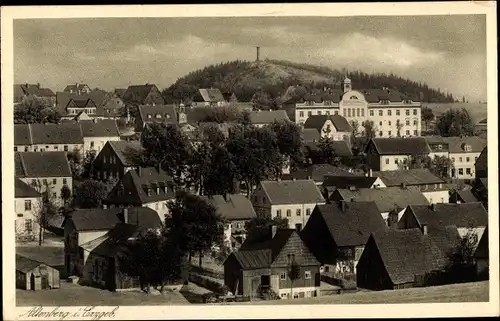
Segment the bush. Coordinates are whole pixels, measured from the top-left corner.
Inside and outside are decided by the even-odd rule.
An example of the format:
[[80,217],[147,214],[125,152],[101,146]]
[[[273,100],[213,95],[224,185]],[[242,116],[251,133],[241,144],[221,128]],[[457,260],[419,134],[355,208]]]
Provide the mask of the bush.
[[222,295],[226,295],[230,292],[229,291],[228,287],[221,282],[223,281],[220,282],[212,278],[207,277],[199,274],[194,273],[190,273],[189,276],[189,280],[195,284],[205,288],[215,293]]

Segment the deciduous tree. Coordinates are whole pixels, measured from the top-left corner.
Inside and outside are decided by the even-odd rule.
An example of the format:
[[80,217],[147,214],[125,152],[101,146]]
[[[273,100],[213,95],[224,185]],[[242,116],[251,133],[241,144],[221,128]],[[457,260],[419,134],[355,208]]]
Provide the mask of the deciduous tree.
[[50,123],[59,123],[61,116],[55,107],[50,107],[35,99],[29,99],[24,101],[20,104],[14,107],[14,124]]
[[429,124],[435,119],[435,116],[432,110],[428,107],[423,107],[421,111],[421,116],[427,130],[429,128]]
[[369,120],[367,120],[363,122],[362,125],[364,129],[364,136],[370,138],[374,138],[376,135],[376,129],[373,121]]
[[333,139],[332,139],[328,137],[322,137],[319,142],[318,147],[320,149],[323,162],[333,165],[337,166],[340,164],[340,160],[335,150],[335,145]]
[[446,137],[461,136],[472,136],[474,133],[474,125],[471,117],[466,109],[462,108],[463,109],[450,109],[440,116],[438,118],[436,125],[436,134]]
[[90,179],[84,181],[75,188],[74,195],[75,206],[76,205],[82,208],[93,208],[98,207],[102,204],[102,200],[106,198],[109,190],[107,184],[97,180]]

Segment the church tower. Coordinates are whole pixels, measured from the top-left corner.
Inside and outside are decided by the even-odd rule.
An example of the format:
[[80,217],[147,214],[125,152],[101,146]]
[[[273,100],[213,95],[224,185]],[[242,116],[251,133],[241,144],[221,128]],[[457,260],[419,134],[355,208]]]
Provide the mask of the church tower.
[[344,93],[345,93],[352,90],[352,86],[351,79],[350,79],[346,76],[343,82],[343,89]]

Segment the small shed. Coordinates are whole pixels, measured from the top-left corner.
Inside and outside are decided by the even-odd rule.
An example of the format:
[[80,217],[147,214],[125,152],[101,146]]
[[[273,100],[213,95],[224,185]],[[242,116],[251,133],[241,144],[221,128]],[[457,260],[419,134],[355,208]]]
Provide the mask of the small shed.
[[28,290],[33,290],[52,289],[60,287],[60,279],[58,270],[41,262],[35,261],[20,255],[16,254],[16,288]]

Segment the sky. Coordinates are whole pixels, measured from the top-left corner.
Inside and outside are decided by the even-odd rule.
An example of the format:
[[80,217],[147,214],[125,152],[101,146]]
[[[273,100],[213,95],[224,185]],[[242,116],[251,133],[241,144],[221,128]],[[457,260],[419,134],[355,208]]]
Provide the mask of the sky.
[[14,83],[39,83],[56,91],[62,91],[67,84],[86,83],[92,88],[97,87],[108,90],[123,88],[133,84],[155,83],[160,88],[167,87],[189,72],[210,64],[234,60],[255,60],[257,46],[261,47],[261,58],[285,60],[360,71],[394,73],[412,80],[425,82],[430,86],[449,92],[460,98],[465,95],[471,101],[486,100],[486,15],[448,15],[444,16],[328,17],[247,17],[185,18],[116,18],[26,19],[14,21]]

